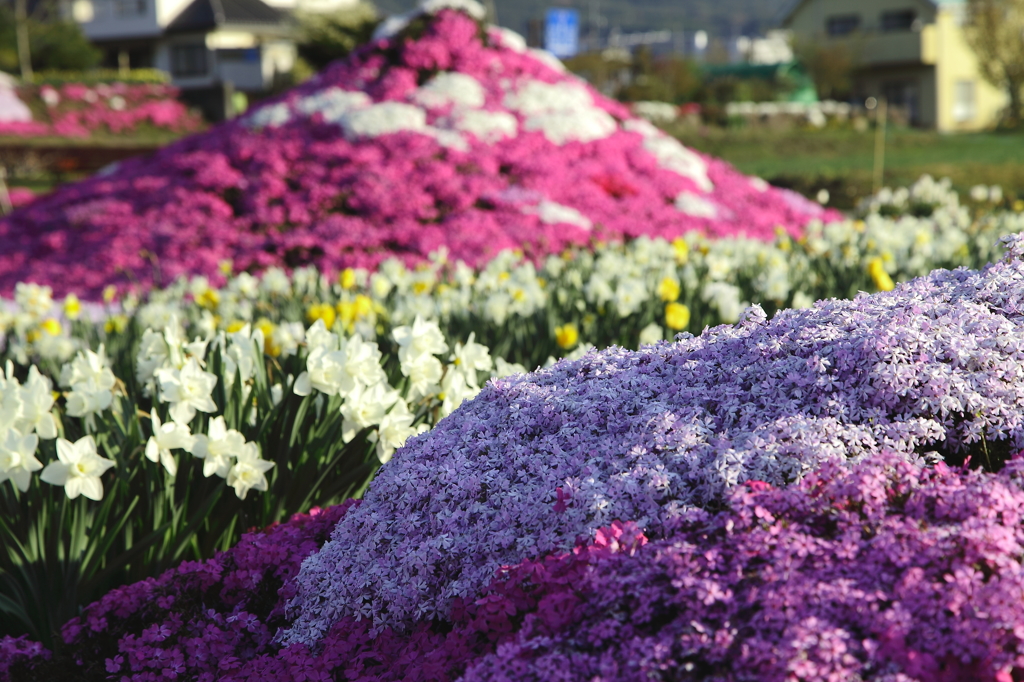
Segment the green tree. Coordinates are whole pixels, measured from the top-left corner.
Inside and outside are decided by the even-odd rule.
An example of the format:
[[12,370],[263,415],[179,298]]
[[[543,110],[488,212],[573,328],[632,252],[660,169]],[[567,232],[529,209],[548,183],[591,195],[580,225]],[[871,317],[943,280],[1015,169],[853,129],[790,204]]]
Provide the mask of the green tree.
[[[32,71],[59,70],[82,70],[94,67],[101,61],[102,53],[89,42],[76,23],[60,18],[52,7],[42,6],[32,13],[26,21]],[[19,60],[15,18],[13,9],[6,4],[0,6],[0,69],[12,73],[21,73]]]
[[334,60],[344,58],[359,45],[369,40],[380,19],[374,6],[365,2],[360,2],[356,6],[332,13],[303,13],[298,16],[299,25],[298,52],[300,57],[314,69],[318,71]]
[[965,27],[966,38],[978,57],[981,75],[993,85],[1006,91],[1009,100],[1004,123],[1010,127],[1018,127],[1024,119],[1024,100],[1021,95],[1024,84],[1024,0],[968,0]]
[[826,43],[814,41],[799,41],[794,44],[795,57],[813,81],[819,97],[823,99],[846,99],[852,90],[853,78],[857,60],[852,46],[848,41],[832,43]]

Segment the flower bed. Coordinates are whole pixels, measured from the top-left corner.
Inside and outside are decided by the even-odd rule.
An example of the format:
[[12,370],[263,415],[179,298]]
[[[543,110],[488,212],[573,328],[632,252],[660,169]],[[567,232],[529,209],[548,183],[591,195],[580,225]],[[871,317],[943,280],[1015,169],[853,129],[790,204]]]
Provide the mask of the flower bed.
[[[571,679],[625,679],[662,668],[695,678],[741,679],[753,666],[768,679],[829,679],[853,675],[880,680],[1013,679],[1021,619],[1011,598],[1019,585],[1021,461],[1011,455],[1024,445],[1024,347],[1021,343],[1024,243],[1016,236],[1003,260],[981,271],[938,271],[879,294],[780,313],[769,323],[755,306],[738,324],[633,352],[613,348],[531,374],[498,379],[427,434],[416,436],[383,468],[359,505],[346,508],[323,547],[304,539],[273,581],[267,572],[274,562],[242,545],[236,551],[258,564],[217,572],[224,560],[184,566],[155,581],[113,593],[64,628],[65,647],[49,660],[26,640],[4,640],[2,665],[25,679],[78,665],[139,680],[176,675],[201,679],[309,678],[378,679],[548,679],[554,669]],[[432,334],[411,329],[395,335],[404,348],[424,351]],[[240,590],[231,576],[268,582],[274,591]],[[969,473],[944,466],[969,458],[990,473]],[[327,380],[312,356],[306,361],[313,389]],[[177,594],[193,604],[201,593],[205,610],[180,612]],[[300,556],[306,556],[294,581],[287,578]],[[156,593],[155,601],[128,597]]]
[[[0,236],[9,247],[0,256],[0,292],[9,292],[17,281],[31,281],[96,297],[109,282],[147,287],[187,273],[218,277],[217,264],[227,258],[246,271],[314,263],[330,275],[346,266],[371,268],[392,255],[412,264],[445,245],[454,257],[478,266],[504,249],[521,248],[533,259],[571,245],[641,236],[672,238],[694,230],[713,238],[742,235],[772,240],[777,225],[796,238],[811,219],[838,217],[802,197],[741,175],[721,161],[694,153],[563,71],[557,62],[526,48],[519,36],[480,25],[475,4],[462,11],[447,9],[419,15],[392,34],[382,36],[302,86],[236,120],[167,147],[150,158],[126,162],[113,172],[63,189],[0,222]],[[105,268],[86,267],[85,262],[105,262]]]
[[16,91],[20,99],[31,107],[37,120],[0,122],[0,136],[32,137],[49,136],[76,138],[87,138],[96,133],[121,134],[136,132],[140,127],[183,133],[197,132],[202,126],[202,120],[177,100],[177,90],[165,84],[157,83],[125,83],[119,82],[90,84],[69,82],[56,85],[27,85],[18,87]]

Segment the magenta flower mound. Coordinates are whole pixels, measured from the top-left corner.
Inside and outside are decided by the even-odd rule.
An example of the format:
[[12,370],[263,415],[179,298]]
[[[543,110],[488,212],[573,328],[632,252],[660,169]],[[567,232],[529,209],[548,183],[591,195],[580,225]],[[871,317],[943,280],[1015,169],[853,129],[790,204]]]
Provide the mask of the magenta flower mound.
[[741,324],[633,352],[615,348],[531,374],[494,381],[430,432],[410,440],[379,473],[360,506],[341,519],[330,542],[304,562],[291,610],[297,620],[280,640],[313,645],[343,618],[370,619],[373,633],[388,628],[402,630],[427,619],[450,619],[456,600],[475,601],[499,567],[571,548],[576,540],[617,519],[634,521],[651,539],[662,539],[692,505],[715,505],[730,487],[751,479],[782,487],[831,459],[860,460],[889,449],[908,459],[962,458],[966,453],[995,469],[1010,450],[1024,447],[1024,262],[1024,242],[1014,238],[1003,261],[982,271],[937,271],[886,293],[818,303],[814,309],[783,311],[768,323],[759,308],[750,308]]
[[109,174],[65,187],[0,221],[0,294],[7,295],[19,280],[53,285],[56,296],[72,290],[93,297],[109,282],[142,289],[187,274],[204,274],[220,282],[218,263],[231,258],[237,271],[314,263],[330,273],[344,266],[371,267],[390,255],[416,262],[442,246],[471,265],[482,264],[502,249],[521,248],[532,256],[559,251],[567,245],[648,235],[671,238],[695,230],[713,237],[739,235],[771,240],[778,225],[796,236],[810,219],[839,217],[795,194],[742,175],[723,162],[693,152],[531,50],[515,34],[484,26],[463,11],[445,9],[421,15],[396,33],[375,40],[305,84],[231,122],[168,146],[150,157],[128,161]]

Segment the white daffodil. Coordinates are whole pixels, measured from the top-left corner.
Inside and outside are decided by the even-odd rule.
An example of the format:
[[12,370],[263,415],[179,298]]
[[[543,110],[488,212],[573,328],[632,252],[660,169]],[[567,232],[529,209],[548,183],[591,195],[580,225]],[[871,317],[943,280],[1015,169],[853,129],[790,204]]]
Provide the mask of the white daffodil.
[[345,354],[337,350],[330,351],[324,346],[316,346],[307,358],[307,371],[300,374],[297,378],[293,389],[296,394],[302,396],[309,395],[313,389],[329,395],[336,395],[342,391],[347,378],[344,366]]
[[9,479],[23,492],[27,491],[32,473],[44,467],[36,458],[35,453],[39,438],[34,434],[24,435],[13,429],[7,432],[5,437],[0,443],[0,483]]
[[404,445],[408,438],[426,429],[426,424],[418,428],[411,426],[414,416],[410,413],[405,402],[400,400],[381,422],[377,433],[372,435],[371,440],[376,440],[376,453],[381,463],[385,463],[389,461],[396,449]]
[[360,430],[380,423],[386,415],[387,411],[399,398],[398,393],[390,388],[384,381],[367,388],[361,387],[349,394],[341,408],[343,418],[342,429],[342,440],[346,443],[350,442]]
[[110,369],[110,362],[106,355],[104,346],[101,344],[97,352],[89,350],[80,351],[72,362],[62,366],[60,377],[60,384],[76,391],[90,393],[111,392],[117,380]]
[[318,319],[305,333],[307,345],[311,352],[317,348],[323,348],[327,351],[334,351],[338,349],[339,345],[339,340],[337,335],[327,330],[326,326],[322,319]]
[[480,388],[468,385],[466,375],[462,372],[452,371],[450,367],[441,384],[441,395],[442,403],[439,414],[442,418],[450,414],[466,400],[474,397],[480,392]]
[[217,381],[216,376],[201,369],[194,357],[188,360],[180,370],[165,368],[157,371],[156,376],[160,386],[160,399],[171,404],[170,415],[175,422],[186,424],[192,420],[197,410],[207,413],[215,412],[216,405],[210,396]]
[[233,385],[236,373],[240,376],[242,382],[246,382],[254,376],[256,367],[263,360],[264,337],[263,332],[258,329],[253,332],[250,324],[245,324],[240,331],[227,334],[227,349],[223,356],[225,365],[225,379],[229,390]]
[[172,449],[182,449],[189,450],[192,446],[194,440],[187,425],[183,425],[175,422],[162,423],[155,409],[151,414],[153,434],[147,442],[145,450],[146,457],[153,462],[159,461],[171,476],[177,475],[177,464],[171,452]]
[[54,401],[51,381],[40,373],[34,365],[30,369],[26,383],[20,387],[20,413],[16,425],[19,431],[23,433],[30,433],[34,430],[41,439],[54,439],[57,435],[56,423],[51,411]]
[[32,283],[18,282],[15,287],[15,302],[21,310],[37,318],[43,317],[53,307],[52,288],[48,286],[42,286]]
[[503,358],[497,357],[495,360],[495,367],[492,372],[492,376],[497,378],[511,376],[517,374],[526,374],[527,370],[524,366],[518,363],[510,363]]
[[69,416],[84,419],[86,429],[90,431],[95,428],[95,416],[112,406],[113,394],[108,391],[92,392],[84,390],[74,390],[67,395],[66,409]]
[[402,363],[413,360],[425,355],[433,355],[443,353],[448,350],[448,346],[436,322],[432,321],[426,321],[417,315],[412,326],[401,326],[394,329],[392,333],[394,340],[400,345],[399,358]]
[[203,476],[208,477],[214,474],[223,478],[227,477],[232,465],[232,460],[243,451],[245,444],[244,436],[236,430],[227,428],[223,415],[210,420],[208,434],[196,434],[193,438],[192,442],[186,449],[194,456],[204,460]]
[[235,464],[231,468],[227,477],[227,485],[234,488],[238,498],[244,500],[249,490],[253,489],[266,492],[268,485],[265,473],[274,466],[273,462],[261,459],[258,447],[255,443],[245,443],[243,450],[237,457]]
[[102,500],[104,492],[99,477],[116,464],[112,461],[102,457],[97,453],[95,441],[91,436],[86,436],[73,443],[62,438],[57,440],[57,449],[58,461],[49,463],[42,471],[41,480],[50,484],[64,487],[69,499],[74,499],[81,495],[96,501]]
[[471,386],[478,386],[477,371],[490,371],[493,365],[489,350],[486,346],[475,342],[475,331],[469,337],[466,344],[456,343],[455,350],[451,358],[455,366],[465,377],[467,383]]
[[143,333],[138,353],[136,357],[136,377],[140,384],[146,385],[147,395],[155,388],[155,372],[159,369],[170,365],[168,347],[164,334],[157,332],[152,329],[146,329]]
[[421,397],[432,395],[437,392],[438,386],[443,374],[443,367],[440,361],[432,355],[424,354],[407,362],[403,361],[401,365],[401,372],[410,379],[408,394],[408,400],[414,401]]

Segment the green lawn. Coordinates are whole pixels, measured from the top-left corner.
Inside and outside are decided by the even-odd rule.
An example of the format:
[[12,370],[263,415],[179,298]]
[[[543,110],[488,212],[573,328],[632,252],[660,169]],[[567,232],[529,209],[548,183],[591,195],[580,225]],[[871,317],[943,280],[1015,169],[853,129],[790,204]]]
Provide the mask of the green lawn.
[[[818,188],[828,188],[833,196],[832,204],[841,208],[849,207],[855,199],[871,192],[875,139],[875,131],[859,132],[849,129],[806,130],[770,130],[762,128],[707,128],[700,130],[681,128],[672,131],[686,145],[729,161],[742,171],[807,193]],[[889,128],[886,139],[884,184],[891,186],[907,185],[926,173],[938,178],[949,176],[957,189],[964,191],[979,183],[1001,185],[1008,195],[1024,195],[1024,134],[994,133],[948,134],[903,128]]]

